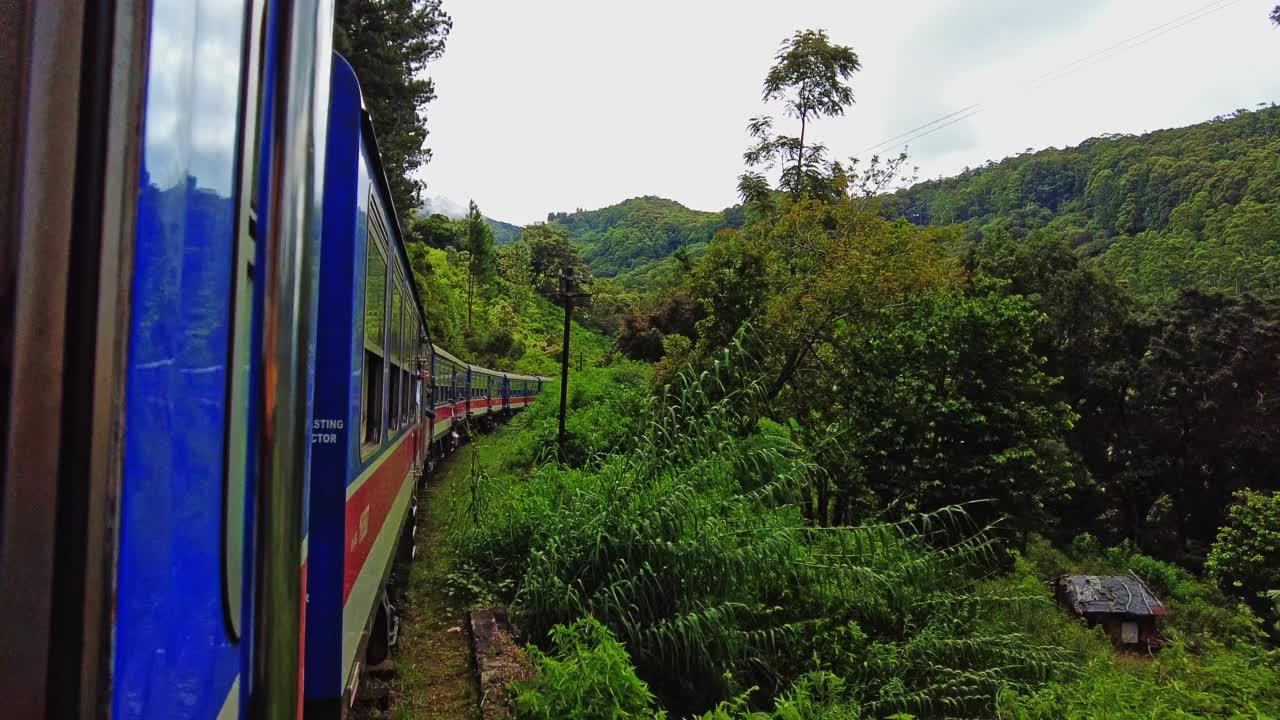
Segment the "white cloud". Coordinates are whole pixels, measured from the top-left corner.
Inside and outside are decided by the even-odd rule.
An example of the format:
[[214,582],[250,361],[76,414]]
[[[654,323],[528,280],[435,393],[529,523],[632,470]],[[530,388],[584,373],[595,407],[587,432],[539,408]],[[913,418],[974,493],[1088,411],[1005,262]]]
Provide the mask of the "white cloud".
[[797,29],[820,27],[859,53],[864,69],[853,78],[857,103],[846,116],[821,121],[815,133],[841,158],[954,110],[982,101],[982,113],[913,142],[910,152],[924,177],[948,174],[1033,147],[1063,146],[1106,132],[1135,133],[1196,122],[1280,97],[1280,32],[1266,18],[1274,0],[1242,0],[1130,50],[1111,54],[1035,88],[1035,79],[1174,18],[1204,7],[1209,0],[950,0],[873,3],[864,1],[660,0],[634,4],[596,0],[455,0],[446,6],[456,21],[445,57],[430,68],[440,97],[428,110],[434,159],[424,172],[429,194],[479,202],[486,215],[518,223],[543,219],[548,211],[599,207],[642,194],[662,195],[703,210],[734,204],[747,118],[761,113],[760,84],[779,42]]

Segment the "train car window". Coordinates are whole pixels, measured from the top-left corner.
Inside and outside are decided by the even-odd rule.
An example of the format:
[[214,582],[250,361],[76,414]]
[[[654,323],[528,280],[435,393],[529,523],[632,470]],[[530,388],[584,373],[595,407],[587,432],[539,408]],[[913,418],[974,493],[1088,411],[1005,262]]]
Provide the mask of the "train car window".
[[442,384],[441,374],[443,369],[433,351],[431,355],[430,365],[431,369],[430,378],[430,391],[429,395],[432,409],[440,403],[440,388]]
[[448,392],[452,382],[452,374],[451,369],[448,363],[438,362],[437,365],[435,381],[436,385],[433,389],[436,404],[444,404],[447,402]]
[[412,374],[407,370],[401,369],[402,381],[401,385],[403,414],[402,415],[402,423],[406,425],[411,424],[415,417],[415,409],[413,405],[413,387],[414,387]]
[[445,404],[447,389],[452,381],[452,376],[448,371],[448,365],[443,363],[439,369],[443,373],[442,377],[435,378],[437,384],[434,390],[437,404]]
[[409,379],[408,393],[413,414],[412,421],[416,422],[420,416],[419,409],[421,402],[421,396],[419,388],[421,380],[418,346],[418,327],[416,315],[411,315],[409,321],[406,341],[407,355],[406,366],[406,374]]
[[231,290],[231,320],[228,354],[229,363],[225,436],[222,571],[223,600],[229,636],[237,642],[241,636],[245,572],[243,561],[250,463],[248,441],[249,418],[251,413],[250,382],[252,371],[254,268],[259,231],[256,205],[262,116],[259,110],[262,99],[260,64],[265,25],[262,2],[251,3],[244,46],[244,73],[241,86],[240,127],[236,218],[237,226]]
[[[380,443],[382,438],[382,413],[385,330],[386,274],[386,260],[380,245],[371,233],[367,242],[367,254],[365,280],[365,322],[363,376],[361,406],[362,424],[364,429],[363,442],[366,452]],[[369,216],[374,217],[377,213],[370,211]]]
[[416,415],[413,406],[413,379],[410,370],[414,365],[413,341],[412,311],[411,296],[406,290],[404,294],[405,302],[402,337],[401,368],[402,424],[407,425],[411,423]]
[[415,315],[413,323],[413,330],[410,347],[413,348],[413,355],[411,359],[410,369],[414,373],[415,383],[415,419],[421,418],[422,395],[421,386],[422,382],[421,367],[419,359],[422,353],[419,342],[420,332],[418,320]]
[[388,354],[390,361],[388,402],[388,428],[393,432],[399,428],[400,424],[401,392],[401,374],[398,366],[401,361],[402,313],[402,296],[399,283],[392,280],[392,302],[391,325]]

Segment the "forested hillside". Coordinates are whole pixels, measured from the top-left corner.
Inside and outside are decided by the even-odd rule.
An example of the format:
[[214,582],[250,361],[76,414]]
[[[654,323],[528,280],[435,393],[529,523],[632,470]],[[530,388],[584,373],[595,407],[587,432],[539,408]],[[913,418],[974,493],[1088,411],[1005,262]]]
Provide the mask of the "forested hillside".
[[734,208],[718,213],[691,210],[674,201],[650,196],[631,199],[599,210],[549,213],[548,222],[567,228],[571,240],[580,250],[588,266],[596,276],[615,277],[622,286],[635,288],[651,286],[658,278],[670,273],[681,262],[700,254],[717,229],[742,225],[744,217],[740,209]]
[[1105,136],[1088,140],[1076,147],[1031,152],[964,172],[953,178],[924,182],[893,196],[886,204],[887,212],[921,225],[961,224],[973,239],[1006,236],[1021,240],[1038,231],[1064,239],[1097,260],[1143,299],[1170,301],[1180,287],[1194,287],[1206,290],[1274,292],[1280,289],[1280,107],[1272,106],[1252,111],[1242,110],[1194,126],[1134,136]]

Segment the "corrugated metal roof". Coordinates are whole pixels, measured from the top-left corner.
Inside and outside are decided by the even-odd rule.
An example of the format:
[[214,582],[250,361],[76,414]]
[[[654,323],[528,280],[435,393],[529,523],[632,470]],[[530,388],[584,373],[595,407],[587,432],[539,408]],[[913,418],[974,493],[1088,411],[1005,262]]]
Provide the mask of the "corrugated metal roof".
[[1167,609],[1153,593],[1135,576],[1063,575],[1055,581],[1076,613],[1084,614],[1094,613],[1159,616],[1167,614]]

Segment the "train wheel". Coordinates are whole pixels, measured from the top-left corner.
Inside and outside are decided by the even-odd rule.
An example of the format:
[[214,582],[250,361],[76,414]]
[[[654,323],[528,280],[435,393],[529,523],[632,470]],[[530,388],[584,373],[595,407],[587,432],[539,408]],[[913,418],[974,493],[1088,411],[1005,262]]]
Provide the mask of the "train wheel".
[[398,612],[391,603],[388,596],[385,592],[382,597],[382,602],[377,612],[366,648],[366,665],[370,672],[377,672],[390,658],[390,650],[398,642],[399,622]]
[[408,576],[408,566],[413,560],[416,553],[416,547],[415,538],[417,526],[417,503],[415,502],[411,508],[410,513],[406,520],[397,549],[396,562],[404,567],[403,577],[407,581]]

